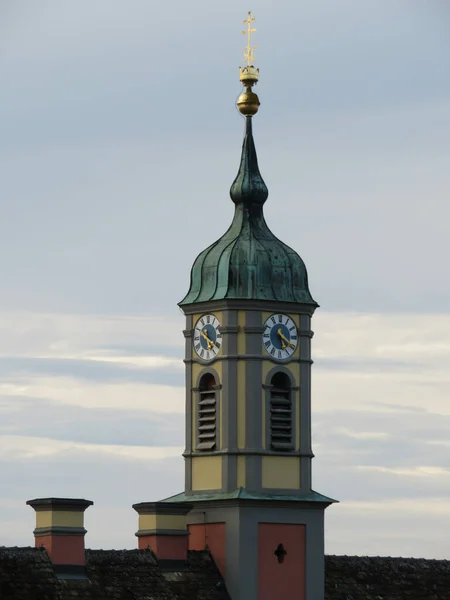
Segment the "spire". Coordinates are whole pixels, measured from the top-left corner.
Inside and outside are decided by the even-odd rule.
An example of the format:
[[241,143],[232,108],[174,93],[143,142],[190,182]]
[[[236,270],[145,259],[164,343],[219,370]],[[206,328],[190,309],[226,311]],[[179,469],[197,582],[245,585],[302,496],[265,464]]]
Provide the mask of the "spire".
[[256,21],[248,11],[248,18],[243,22],[248,26],[242,33],[247,35],[248,42],[244,52],[245,67],[240,67],[240,80],[246,89],[239,97],[237,101],[238,110],[245,116],[245,132],[240,165],[238,173],[230,189],[230,196],[235,204],[264,204],[268,196],[268,190],[259,171],[255,146],[252,131],[252,117],[258,110],[260,103],[257,95],[252,91],[252,87],[257,83],[260,70],[251,65],[255,61],[254,52],[256,47],[251,45],[251,34],[257,30],[251,26]]
[[309,291],[306,266],[300,256],[275,236],[268,227],[263,214],[263,206],[268,196],[268,190],[260,174],[252,131],[252,120],[260,105],[258,97],[252,90],[259,78],[259,70],[253,66],[255,48],[252,44],[251,35],[255,30],[252,26],[255,20],[249,12],[244,24],[248,26],[242,33],[247,35],[247,46],[244,50],[245,65],[240,68],[240,80],[245,88],[237,101],[237,108],[245,118],[245,128],[241,159],[238,173],[230,189],[230,196],[235,205],[233,221],[224,234],[197,256],[191,271],[190,289],[184,299],[179,303],[180,307],[226,299],[243,301],[254,300],[295,303],[304,305],[317,306]]
[[252,118],[247,115],[245,125],[245,132],[240,165],[238,173],[231,187],[230,192],[231,198],[235,204],[256,204],[263,205],[268,196],[268,189],[259,171],[255,146],[252,133]]

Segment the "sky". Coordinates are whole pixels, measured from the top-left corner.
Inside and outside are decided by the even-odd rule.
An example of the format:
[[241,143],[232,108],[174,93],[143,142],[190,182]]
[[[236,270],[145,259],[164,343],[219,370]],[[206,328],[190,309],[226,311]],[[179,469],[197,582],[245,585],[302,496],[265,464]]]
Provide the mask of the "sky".
[[312,294],[321,306],[313,319],[313,393],[314,489],[341,501],[326,512],[326,549],[328,553],[450,558],[447,532],[450,526],[450,286],[447,273],[450,172],[450,8],[443,0],[407,1],[255,0],[250,7],[239,2],[120,0],[4,0],[0,6],[0,188],[0,275],[0,545],[32,545],[35,513],[24,504],[30,498],[50,496],[84,497],[96,502],[86,513],[87,547],[136,547],[137,516],[132,503],[158,500],[183,490],[184,398],[182,315],[176,305],[188,290],[190,268],[197,254],[225,232],[234,214],[228,191],[238,167],[244,122],[234,107],[240,88],[238,73],[245,41],[242,22],[250,8],[257,20],[255,38],[261,107],[253,125],[261,172],[270,191],[264,214],[273,232],[300,253],[307,266]]

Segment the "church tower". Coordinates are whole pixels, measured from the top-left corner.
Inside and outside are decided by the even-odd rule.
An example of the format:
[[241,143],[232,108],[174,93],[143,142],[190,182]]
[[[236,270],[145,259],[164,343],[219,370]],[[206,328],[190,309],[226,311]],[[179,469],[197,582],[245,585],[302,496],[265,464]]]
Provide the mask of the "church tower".
[[251,124],[260,104],[252,88],[258,82],[259,70],[254,67],[254,50],[251,45],[254,18],[250,14],[245,22],[249,42],[245,51],[246,65],[239,70],[244,90],[236,103],[246,121],[239,171],[229,191],[235,208],[234,220],[223,236],[199,254],[192,267],[190,289],[179,305],[185,315],[186,415],[185,492],[164,502],[185,502],[193,505],[187,517],[190,547],[195,550],[209,547],[224,577],[232,600],[324,600],[324,509],[334,501],[311,489],[311,464],[313,456],[311,445],[311,317],[318,306],[309,291],[306,267],[300,256],[271,232],[264,218],[263,206],[268,196],[268,190],[259,171]]

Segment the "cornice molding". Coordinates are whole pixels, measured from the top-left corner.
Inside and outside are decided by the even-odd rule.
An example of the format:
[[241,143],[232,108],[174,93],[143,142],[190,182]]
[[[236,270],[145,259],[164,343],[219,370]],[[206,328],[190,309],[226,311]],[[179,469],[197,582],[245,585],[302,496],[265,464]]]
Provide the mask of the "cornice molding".
[[182,360],[186,364],[192,364],[190,363],[199,364],[205,366],[210,366],[219,361],[230,360],[255,361],[260,361],[265,360],[277,365],[304,364],[312,364],[315,362],[311,359],[293,358],[285,360],[279,360],[279,361],[272,359],[269,355],[255,354],[256,355],[248,354],[237,354],[235,355],[229,355],[219,356],[207,362],[195,358]]
[[230,309],[237,310],[257,310],[271,312],[285,312],[310,316],[313,315],[318,305],[299,303],[286,302],[271,300],[220,299],[220,300],[209,301],[182,305],[180,307],[184,314],[197,314],[203,312],[211,312]]
[[59,526],[50,526],[48,527],[43,527],[35,528],[33,532],[35,537],[49,536],[84,536],[88,531],[83,527],[73,527],[65,526],[67,527]]
[[310,459],[314,458],[314,454],[311,452],[303,452],[299,450],[277,451],[258,449],[222,449],[215,451],[199,451],[183,452],[182,457],[189,458],[203,456],[221,456],[225,455],[232,456],[246,456],[250,455],[257,456],[268,456],[291,457],[309,458]]
[[220,325],[219,330],[222,334],[237,334],[239,331],[239,326],[221,326]]

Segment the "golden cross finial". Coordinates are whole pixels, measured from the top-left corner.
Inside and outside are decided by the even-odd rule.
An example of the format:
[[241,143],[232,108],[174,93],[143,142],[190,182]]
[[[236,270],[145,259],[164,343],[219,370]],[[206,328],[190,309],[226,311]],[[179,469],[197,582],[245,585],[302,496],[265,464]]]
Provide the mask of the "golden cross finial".
[[243,23],[247,25],[247,30],[242,31],[243,34],[248,36],[248,41],[247,46],[244,50],[244,59],[247,63],[249,67],[255,60],[254,56],[254,52],[257,46],[251,47],[251,34],[256,31],[256,28],[252,28],[251,25],[255,22],[255,18],[251,16],[251,11],[248,12],[248,17]]

